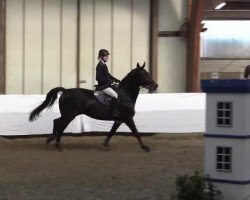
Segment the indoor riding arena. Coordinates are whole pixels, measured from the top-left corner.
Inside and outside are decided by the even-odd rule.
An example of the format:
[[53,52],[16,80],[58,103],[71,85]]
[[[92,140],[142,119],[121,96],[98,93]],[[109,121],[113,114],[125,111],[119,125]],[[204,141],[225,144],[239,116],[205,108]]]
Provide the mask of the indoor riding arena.
[[250,200],[250,127],[248,121],[250,113],[250,35],[250,1],[244,0],[89,0],[0,0],[0,200],[198,200]]

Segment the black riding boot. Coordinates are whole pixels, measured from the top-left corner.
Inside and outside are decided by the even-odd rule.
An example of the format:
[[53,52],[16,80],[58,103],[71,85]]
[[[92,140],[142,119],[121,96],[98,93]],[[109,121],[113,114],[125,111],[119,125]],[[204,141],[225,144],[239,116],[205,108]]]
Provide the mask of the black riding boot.
[[110,109],[109,115],[111,118],[118,119],[120,115],[120,111],[117,109],[118,103],[118,99],[114,98],[112,98]]

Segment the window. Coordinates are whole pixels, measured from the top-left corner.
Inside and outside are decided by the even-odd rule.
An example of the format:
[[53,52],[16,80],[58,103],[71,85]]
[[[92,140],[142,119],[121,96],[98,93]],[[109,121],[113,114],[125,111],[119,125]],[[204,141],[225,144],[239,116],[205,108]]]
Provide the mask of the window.
[[[224,21],[216,20],[206,20],[204,21],[207,31],[201,34],[201,57],[206,58],[211,58],[215,59],[222,58],[233,59],[231,60],[242,58],[249,58],[250,44],[250,39],[249,35],[250,29],[250,20],[244,20],[240,21],[236,20],[222,20]],[[232,62],[229,61],[225,62],[224,60],[223,65],[221,61],[220,63],[225,67],[223,69],[227,68],[231,68]],[[218,64],[218,60],[214,66],[216,68]],[[236,66],[237,59],[233,62]],[[209,68],[211,65],[211,60],[210,62]]]
[[230,102],[218,102],[217,105],[217,125],[221,127],[228,127],[232,126],[232,103]]
[[232,148],[230,147],[217,147],[217,151],[216,156],[217,154],[216,163],[216,168],[218,171],[222,171],[226,172],[231,171],[232,152]]

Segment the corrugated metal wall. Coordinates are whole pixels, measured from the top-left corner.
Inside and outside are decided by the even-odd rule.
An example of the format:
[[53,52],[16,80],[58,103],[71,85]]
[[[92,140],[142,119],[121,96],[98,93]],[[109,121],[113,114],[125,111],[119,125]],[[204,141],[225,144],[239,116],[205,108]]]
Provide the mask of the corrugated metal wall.
[[[7,0],[6,55],[6,92],[9,94],[34,94],[47,93],[51,88],[59,86],[70,87],[76,87],[77,73],[76,67],[77,49],[77,0]],[[91,89],[95,83],[95,66],[97,62],[97,53],[100,48],[107,48],[111,53],[111,59],[108,64],[113,75],[120,79],[128,73],[132,67],[135,67],[136,62],[148,62],[149,54],[149,0],[80,0],[80,74],[80,80],[87,80],[79,86]]]
[[45,93],[52,88],[57,86],[74,87],[76,82],[76,9],[76,0],[69,1],[65,0],[7,0],[6,45],[7,46],[6,53],[6,67],[7,71],[6,78],[6,91],[10,94],[36,94]]

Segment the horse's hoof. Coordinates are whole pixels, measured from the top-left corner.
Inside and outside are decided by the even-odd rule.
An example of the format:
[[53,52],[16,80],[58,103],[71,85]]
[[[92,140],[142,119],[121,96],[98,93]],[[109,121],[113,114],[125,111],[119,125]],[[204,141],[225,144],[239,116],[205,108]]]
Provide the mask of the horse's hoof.
[[106,147],[110,146],[109,145],[108,142],[103,142],[103,146]]
[[64,150],[60,147],[57,147],[58,152],[59,151],[63,151]]
[[50,136],[49,136],[46,141],[46,144],[48,144],[55,139],[54,137]]
[[48,144],[53,140],[51,138],[47,138],[46,140],[46,144]]
[[107,146],[103,145],[103,150],[105,151],[109,151],[110,149],[109,145],[105,145]]
[[55,146],[58,151],[62,151],[61,145],[59,144],[55,144]]
[[141,148],[146,152],[150,152],[151,151],[150,148],[144,145],[142,145]]

